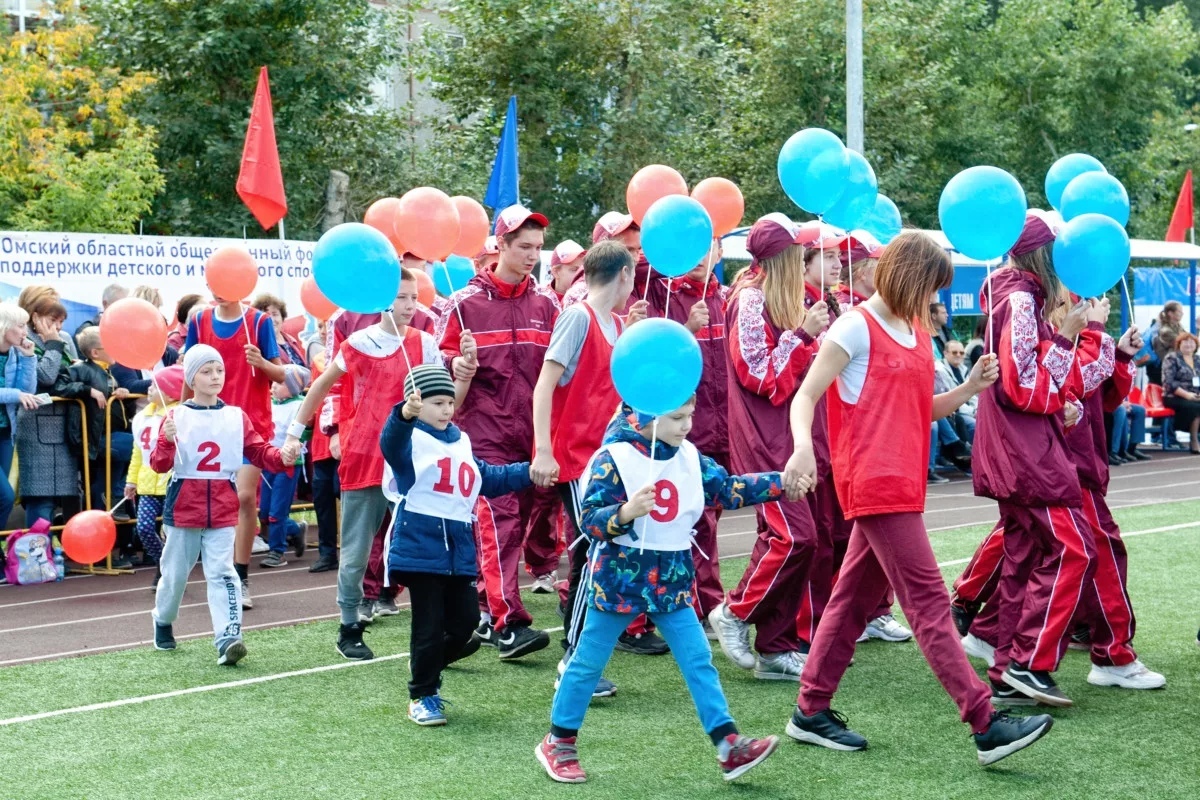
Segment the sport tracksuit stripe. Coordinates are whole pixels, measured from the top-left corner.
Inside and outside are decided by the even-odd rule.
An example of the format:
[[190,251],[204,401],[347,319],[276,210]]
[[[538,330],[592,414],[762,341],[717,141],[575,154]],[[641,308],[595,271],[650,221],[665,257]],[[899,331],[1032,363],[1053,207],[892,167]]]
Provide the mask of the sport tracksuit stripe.
[[[770,535],[768,548],[758,562],[748,565],[748,577],[741,589],[741,599],[735,599],[736,589],[731,593],[728,606],[733,614],[744,621],[750,621],[762,603],[770,597],[777,580],[795,550],[796,540],[792,535],[786,517],[781,511],[779,501],[761,505],[760,510]],[[787,541],[787,552],[782,554],[782,544],[775,543],[783,540]]]
[[1104,502],[1103,497],[1091,490],[1084,489],[1084,506],[1085,516],[1092,525],[1096,552],[1096,568],[1093,579],[1096,606],[1095,613],[1099,613],[1108,629],[1107,642],[1100,644],[1093,639],[1093,647],[1103,653],[1103,659],[1120,666],[1130,663],[1138,657],[1130,645],[1134,634],[1134,617],[1124,577],[1121,571],[1114,540],[1120,541],[1119,529],[1114,524],[1111,532],[1101,523],[1099,505]]
[[1059,507],[1045,509],[1049,529],[1063,548],[1044,618],[1029,660],[1030,668],[1039,671],[1054,671],[1065,649],[1065,640],[1072,619],[1081,601],[1085,587],[1089,561],[1086,540],[1076,518],[1077,510]]
[[956,598],[964,601],[986,603],[992,598],[1002,569],[1004,550],[1003,545],[1004,529],[1003,525],[998,524],[989,533],[982,542],[964,571],[954,585],[954,593]]

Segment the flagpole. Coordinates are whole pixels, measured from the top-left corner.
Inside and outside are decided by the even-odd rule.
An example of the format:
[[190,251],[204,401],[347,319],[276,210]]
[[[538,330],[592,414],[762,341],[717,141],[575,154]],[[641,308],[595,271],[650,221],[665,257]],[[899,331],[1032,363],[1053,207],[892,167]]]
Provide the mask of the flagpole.
[[279,238],[281,241],[286,239],[285,228],[285,221],[281,218],[278,225],[279,229]]

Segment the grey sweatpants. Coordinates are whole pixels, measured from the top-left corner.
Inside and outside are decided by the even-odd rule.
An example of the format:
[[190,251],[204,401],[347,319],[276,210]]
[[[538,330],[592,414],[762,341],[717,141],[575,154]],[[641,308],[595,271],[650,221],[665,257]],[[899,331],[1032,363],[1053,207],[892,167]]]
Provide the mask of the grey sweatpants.
[[220,650],[226,643],[241,639],[242,615],[240,581],[233,565],[235,528],[229,527],[212,529],[180,528],[163,525],[167,537],[160,561],[161,576],[157,589],[153,619],[159,624],[173,624],[177,617],[191,569],[200,557],[207,585],[207,594],[216,647]]
[[[340,609],[341,623],[347,625],[358,622],[357,610],[363,599],[363,581],[373,540],[388,510],[388,503],[380,487],[370,487],[362,489],[343,491],[341,497],[341,551],[339,559],[337,603]],[[385,569],[388,556],[384,553]]]

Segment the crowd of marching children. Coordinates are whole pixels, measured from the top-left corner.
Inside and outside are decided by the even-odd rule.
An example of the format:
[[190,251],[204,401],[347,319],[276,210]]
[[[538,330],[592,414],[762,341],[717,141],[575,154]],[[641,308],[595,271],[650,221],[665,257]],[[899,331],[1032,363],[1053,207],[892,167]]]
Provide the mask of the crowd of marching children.
[[[240,623],[250,604],[248,563],[257,545],[265,568],[283,566],[289,546],[302,555],[308,532],[288,515],[307,454],[321,551],[310,572],[337,570],[338,652],[348,660],[374,658],[363,634],[407,587],[412,613],[409,719],[420,725],[446,724],[442,670],[486,646],[507,662],[551,646],[522,601],[522,560],[535,592],[558,592],[565,623],[548,729],[535,756],[556,782],[584,782],[577,741],[590,701],[618,693],[603,673],[613,650],[675,656],[726,780],[737,777],[773,753],[779,740],[741,735],[724,697],[708,641],[757,679],[799,682],[799,696],[785,732],[792,738],[838,750],[862,750],[868,743],[831,704],[858,641],[916,642],[974,736],[979,762],[987,765],[1030,745],[1052,727],[1049,715],[1009,716],[1007,707],[1072,704],[1052,677],[1072,641],[1091,650],[1089,683],[1138,690],[1165,684],[1136,657],[1125,548],[1105,501],[1111,457],[1103,417],[1126,401],[1142,337],[1132,328],[1115,341],[1105,331],[1108,301],[1082,301],[1064,292],[1053,270],[1054,221],[1037,210],[981,298],[987,321],[967,347],[947,335],[936,296],[954,274],[947,254],[923,233],[905,232],[883,248],[870,237],[767,214],[749,229],[750,266],[726,287],[710,273],[720,245],[683,277],[665,278],[643,259],[634,218],[611,211],[596,222],[590,249],[568,240],[554,247],[546,283],[536,281],[549,219],[520,205],[502,210],[469,285],[426,308],[416,300],[423,261],[406,253],[395,303],[378,316],[340,312],[311,350],[275,327],[287,313],[281,301],[267,297],[250,309],[226,297],[178,311],[182,332],[147,386],[149,404],[130,419],[132,450],[124,495],[136,501],[138,534],[161,571],[153,615],[155,647],[169,651],[186,577],[198,558],[203,562],[219,663],[232,665],[247,654]],[[628,327],[662,315],[678,321],[699,340],[704,370],[694,397],[671,413],[651,418],[622,403],[609,368],[614,345]],[[922,524],[926,489],[944,465],[970,466],[977,494],[998,500],[1001,517],[949,594]],[[0,410],[0,436],[35,385],[23,358],[36,358],[37,386],[60,380],[65,347],[53,297],[26,316],[0,306],[0,322],[37,332],[32,347],[5,334],[5,386],[22,387]],[[755,506],[758,537],[744,571],[730,587],[721,582],[717,528],[723,509]],[[103,347],[84,330],[78,338],[83,367],[68,372],[85,386],[108,367]],[[968,655],[988,662],[986,681],[969,666]],[[912,631],[891,615],[897,602]]]

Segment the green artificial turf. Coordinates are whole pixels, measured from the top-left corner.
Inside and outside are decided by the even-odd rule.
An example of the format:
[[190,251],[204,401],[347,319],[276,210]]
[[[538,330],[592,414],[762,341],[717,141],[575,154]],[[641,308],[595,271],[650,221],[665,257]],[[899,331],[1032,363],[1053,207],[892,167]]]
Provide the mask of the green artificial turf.
[[[862,644],[834,703],[871,742],[866,753],[837,753],[784,740],[779,753],[734,784],[724,784],[672,659],[616,654],[606,674],[621,687],[616,697],[594,702],[579,740],[589,783],[577,787],[552,784],[532,755],[547,726],[558,645],[515,663],[501,664],[487,647],[444,677],[450,725],[425,730],[406,721],[406,658],[0,727],[0,751],[6,763],[1,798],[282,798],[615,798],[801,798],[845,800],[927,798],[1199,798],[1200,794],[1200,650],[1196,646],[1199,526],[1129,538],[1131,591],[1139,621],[1137,643],[1144,662],[1168,676],[1167,690],[1139,693],[1088,686],[1086,653],[1069,652],[1057,676],[1076,708],[1054,711],[1056,728],[1036,746],[986,770],[978,767],[968,731],[913,644]],[[335,621],[248,633],[249,658],[235,669],[218,668],[209,640],[186,641],[173,654],[142,649],[0,669],[0,719],[337,663]],[[751,734],[781,734],[795,699],[795,683],[757,681],[718,653],[714,658],[740,729]],[[1127,533],[1200,520],[1200,503],[1188,502],[1121,510],[1115,515]],[[367,641],[380,656],[407,652],[408,611],[372,625]],[[931,534],[939,560],[966,559],[987,529],[978,526]],[[559,626],[549,597],[528,597],[537,625]],[[722,566],[728,585],[736,581],[746,561],[735,558]],[[948,580],[963,567],[944,567]]]

